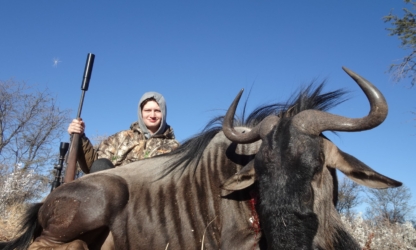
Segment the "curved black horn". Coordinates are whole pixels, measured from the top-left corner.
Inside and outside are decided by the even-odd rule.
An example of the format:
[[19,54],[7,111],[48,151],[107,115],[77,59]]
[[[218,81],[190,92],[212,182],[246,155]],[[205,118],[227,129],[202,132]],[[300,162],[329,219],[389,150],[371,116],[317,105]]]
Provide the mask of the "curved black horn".
[[244,90],[242,88],[230,106],[224,118],[223,125],[223,131],[225,136],[230,140],[234,142],[241,143],[249,143],[254,142],[260,139],[260,137],[257,131],[257,128],[252,130],[247,133],[243,133],[236,131],[233,124],[234,122],[234,117],[237,106],[240,99]]
[[295,116],[293,120],[297,127],[312,134],[319,134],[324,131],[330,130],[335,131],[362,131],[371,129],[381,124],[387,116],[388,110],[387,102],[381,92],[372,84],[370,82],[347,68],[343,67],[343,69],[360,87],[368,98],[370,105],[370,111],[368,115],[362,118],[349,118],[335,115],[315,110],[309,110],[302,112]]
[[267,134],[274,126],[278,122],[279,118],[277,116],[271,115],[265,118],[256,126],[246,133],[242,133],[235,130],[234,125],[233,126],[235,112],[239,101],[243,93],[244,89],[241,89],[240,91],[229,108],[224,118],[223,125],[223,131],[225,136],[230,140],[237,143],[245,143],[245,144],[254,142],[259,140]]

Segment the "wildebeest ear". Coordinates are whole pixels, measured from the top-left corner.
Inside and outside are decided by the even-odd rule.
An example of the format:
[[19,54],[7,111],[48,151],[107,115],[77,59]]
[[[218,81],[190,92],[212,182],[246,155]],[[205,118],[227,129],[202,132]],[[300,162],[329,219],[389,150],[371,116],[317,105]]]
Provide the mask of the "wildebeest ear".
[[352,180],[362,185],[372,188],[382,188],[397,187],[402,185],[402,183],[385,176],[375,171],[365,164],[356,158],[340,150],[331,142],[325,139],[324,138],[325,157],[326,165],[335,168],[339,170]]
[[220,187],[225,190],[234,191],[241,190],[250,186],[255,182],[255,174],[254,163],[254,159],[253,159],[245,166],[233,176],[225,181]]

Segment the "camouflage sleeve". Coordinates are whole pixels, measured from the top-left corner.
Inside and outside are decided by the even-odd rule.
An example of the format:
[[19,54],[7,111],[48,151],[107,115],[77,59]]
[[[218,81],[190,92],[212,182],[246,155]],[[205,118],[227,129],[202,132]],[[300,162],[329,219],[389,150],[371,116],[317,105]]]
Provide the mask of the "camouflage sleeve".
[[108,159],[114,164],[115,164],[116,158],[115,154],[117,150],[118,142],[117,134],[107,138],[106,140],[102,141],[98,147],[97,152],[97,158],[104,158]]
[[106,158],[110,160],[116,167],[124,164],[127,157],[132,148],[137,142],[134,141],[133,131],[129,130],[124,130],[113,135],[107,138],[107,140],[103,141],[100,145],[98,149],[97,154],[98,158]]
[[179,142],[178,142],[174,139],[165,139],[153,138],[148,141],[146,148],[145,154],[145,158],[149,158],[154,156],[168,153],[174,150],[179,146]]

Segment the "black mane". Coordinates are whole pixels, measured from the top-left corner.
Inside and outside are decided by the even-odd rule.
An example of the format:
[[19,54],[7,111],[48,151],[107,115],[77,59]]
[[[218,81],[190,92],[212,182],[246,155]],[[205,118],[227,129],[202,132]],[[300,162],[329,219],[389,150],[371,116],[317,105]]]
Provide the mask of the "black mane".
[[[302,88],[296,93],[291,96],[286,102],[263,105],[258,107],[245,118],[247,99],[245,102],[241,115],[234,118],[234,125],[252,128],[258,124],[266,117],[270,115],[277,115],[281,117],[291,117],[304,110],[313,109],[323,111],[327,111],[332,108],[347,100],[345,96],[348,92],[346,90],[340,89],[325,93],[321,93],[325,85],[325,80],[315,87],[316,84],[313,82],[307,86]],[[179,171],[183,173],[186,168],[192,163],[197,166],[205,149],[215,135],[219,133],[222,129],[222,123],[224,119],[224,115],[215,117],[209,121],[203,130],[198,134],[188,139],[182,143],[180,147],[173,151],[168,155],[180,157],[173,157],[163,175],[160,179],[166,176],[173,171]],[[178,167],[184,163],[183,167]]]

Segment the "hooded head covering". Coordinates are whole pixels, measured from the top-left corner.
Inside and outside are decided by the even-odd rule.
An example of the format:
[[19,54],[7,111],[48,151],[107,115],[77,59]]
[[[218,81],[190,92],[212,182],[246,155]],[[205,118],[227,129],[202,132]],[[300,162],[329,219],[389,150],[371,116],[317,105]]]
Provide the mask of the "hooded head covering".
[[146,92],[141,98],[138,105],[138,123],[141,130],[147,139],[151,137],[152,135],[148,129],[147,128],[144,122],[142,117],[141,106],[142,102],[148,99],[153,97],[155,99],[159,106],[162,114],[162,117],[161,122],[159,128],[153,135],[163,134],[165,132],[167,125],[166,121],[167,113],[167,108],[166,103],[164,97],[160,94],[156,92]]

